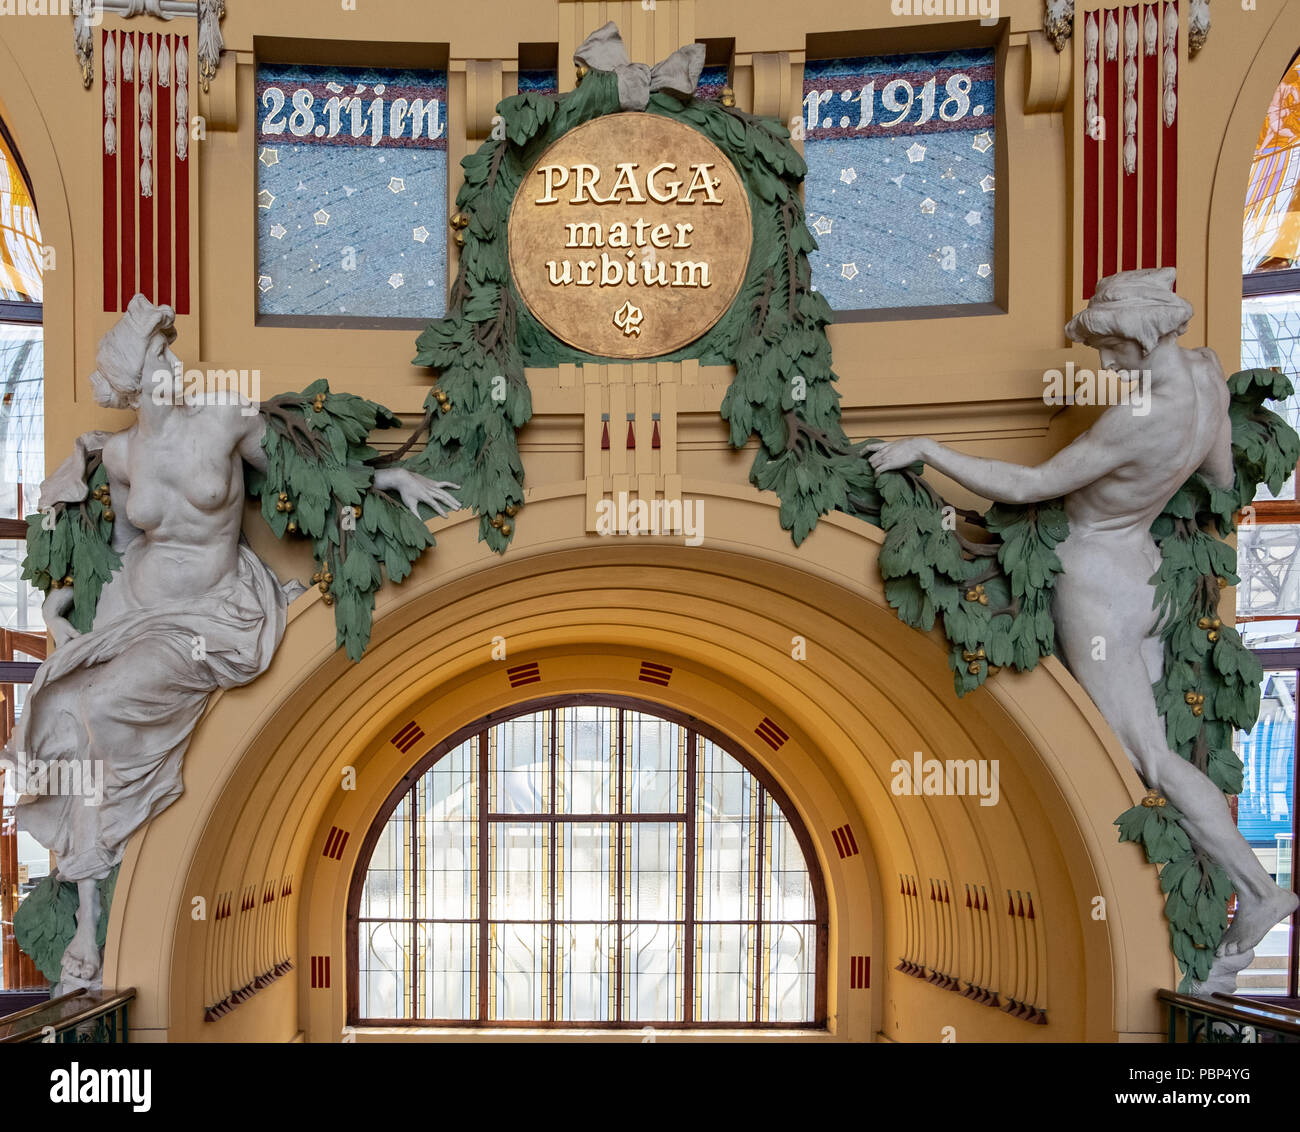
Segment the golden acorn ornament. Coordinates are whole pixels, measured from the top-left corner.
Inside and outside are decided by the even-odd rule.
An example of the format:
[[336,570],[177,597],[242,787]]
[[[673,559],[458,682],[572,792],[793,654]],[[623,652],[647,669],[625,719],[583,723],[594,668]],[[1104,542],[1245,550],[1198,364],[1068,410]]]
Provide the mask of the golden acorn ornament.
[[328,606],[332,606],[335,600],[333,595],[329,593],[324,595],[322,601]]
[[725,107],[730,108],[736,106],[736,99],[734,90],[729,85],[722,88],[720,95],[720,102]]
[[450,226],[454,229],[460,230],[466,228],[470,223],[469,218],[466,214],[457,211],[450,217],[449,222]]
[[590,71],[589,67],[584,63],[577,63],[575,66],[576,83],[580,84],[583,79]]
[[287,525],[287,529],[288,533],[293,534],[297,533],[298,527],[295,521],[291,520]]
[[496,529],[500,530],[504,523],[503,517],[499,514],[492,516],[490,522],[490,526]]
[[112,523],[115,519],[115,512],[110,506],[103,511],[103,518]]
[[1210,642],[1215,642],[1218,640],[1219,636],[1218,632],[1214,630],[1210,630],[1207,634],[1207,637]]
[[507,522],[502,522],[500,529],[502,535],[508,537],[512,532],[512,526]]
[[515,517],[518,513],[519,509],[518,505],[511,504],[506,507],[506,514],[510,517]]
[[1204,617],[1198,618],[1197,627],[1202,630],[1207,630],[1212,627],[1211,618],[1202,616]]
[[453,236],[453,242],[457,248],[463,248],[465,244],[465,239],[463,231],[457,230]]

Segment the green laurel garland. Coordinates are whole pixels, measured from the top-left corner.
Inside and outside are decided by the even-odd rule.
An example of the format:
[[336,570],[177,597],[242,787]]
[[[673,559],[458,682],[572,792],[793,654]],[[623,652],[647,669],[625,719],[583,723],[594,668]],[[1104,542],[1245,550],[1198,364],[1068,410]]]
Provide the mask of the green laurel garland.
[[330,392],[326,381],[320,380],[298,393],[280,395],[263,402],[259,409],[267,424],[262,444],[268,462],[265,474],[249,469],[247,492],[260,500],[262,515],[277,537],[296,536],[311,539],[317,569],[312,578],[335,611],[336,641],[353,661],[361,659],[370,639],[375,595],[386,578],[398,584],[408,576],[416,560],[436,542],[426,527],[403,503],[373,485],[376,469],[395,464],[428,428],[425,421],[394,456],[383,456],[367,442],[371,431],[400,427],[400,420],[384,406],[351,394]]
[[[678,120],[710,138],[734,163],[747,189],[753,221],[752,250],[746,277],[728,313],[699,340],[661,360],[697,358],[704,364],[733,364],[737,372],[721,407],[734,445],[741,448],[754,433],[761,439],[750,474],[752,482],[781,496],[780,521],[798,544],[811,532],[820,516],[837,509],[855,513],[872,481],[869,468],[842,431],[826,327],[832,316],[827,302],[813,290],[807,255],[816,245],[804,221],[798,190],[807,169],[783,125],[712,101],[654,93],[645,112]],[[523,505],[523,475],[515,435],[532,414],[524,367],[599,361],[556,340],[521,303],[511,281],[506,248],[508,214],[517,189],[544,149],[574,126],[620,109],[616,75],[592,70],[574,91],[558,97],[526,94],[505,99],[497,106],[505,136],[489,140],[461,162],[465,179],[456,201],[463,247],[448,317],[434,322],[419,336],[414,364],[436,369],[436,383],[425,403],[432,434],[426,450],[412,458],[412,468],[430,467],[461,485],[461,500],[479,514],[479,534],[494,551],[503,552],[512,540],[512,519]]]

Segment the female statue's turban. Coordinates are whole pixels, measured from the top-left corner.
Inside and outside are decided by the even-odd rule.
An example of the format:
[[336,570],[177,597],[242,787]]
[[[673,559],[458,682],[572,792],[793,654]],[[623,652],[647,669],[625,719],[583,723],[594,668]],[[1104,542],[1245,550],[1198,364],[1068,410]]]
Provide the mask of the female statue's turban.
[[97,354],[98,368],[90,377],[96,398],[105,405],[116,408],[132,407],[137,404],[143,381],[142,372],[148,347],[155,336],[161,334],[170,342],[175,341],[174,310],[170,307],[153,304],[140,293],[131,300],[124,317],[101,339]]
[[1170,333],[1179,335],[1184,332],[1193,314],[1191,305],[1173,292],[1175,273],[1173,267],[1126,271],[1101,278],[1087,308],[1072,319],[1065,328],[1065,334],[1073,340],[1093,345],[1100,338],[1122,338],[1138,342],[1146,354],[1150,353],[1161,338]]

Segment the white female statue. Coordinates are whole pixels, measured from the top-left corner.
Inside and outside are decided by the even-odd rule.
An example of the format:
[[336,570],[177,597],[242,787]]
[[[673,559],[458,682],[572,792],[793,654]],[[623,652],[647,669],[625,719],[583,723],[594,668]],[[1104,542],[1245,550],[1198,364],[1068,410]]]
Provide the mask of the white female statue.
[[[1150,412],[1139,416],[1126,407],[1110,406],[1084,434],[1041,465],[1030,467],[966,455],[923,437],[871,445],[870,463],[877,473],[904,468],[919,460],[984,498],[1018,505],[1064,497],[1070,535],[1055,548],[1064,568],[1054,587],[1053,612],[1060,655],[1114,730],[1139,775],[1181,810],[1188,839],[1226,871],[1238,895],[1238,909],[1200,993],[1234,989],[1237,972],[1247,965],[1263,935],[1297,908],[1297,896],[1276,886],[1234,824],[1223,794],[1204,773],[1169,748],[1152,688],[1163,672],[1163,646],[1157,634],[1153,578],[1162,560],[1149,528],[1188,477],[1198,472],[1223,489],[1234,482],[1228,388],[1216,354],[1210,349],[1186,350],[1176,344],[1193,314],[1190,304],[1173,293],[1173,269],[1127,271],[1101,279],[1089,306],[1066,326],[1067,336],[1098,349],[1103,368],[1142,375],[1149,384]],[[1093,647],[1099,635],[1105,639],[1105,650]]]
[[[75,936],[63,956],[61,989],[98,983],[98,883],[121,860],[129,836],[182,793],[182,756],[211,692],[249,683],[267,668],[285,630],[286,589],[240,537],[245,493],[243,463],[265,471],[264,420],[246,401],[224,394],[185,398],[181,362],[172,352],[174,312],[136,295],[123,318],[101,341],[91,382],[100,406],[135,409],[137,421],[121,433],[88,433],[77,441],[77,452],[42,485],[40,508],[86,499],[86,454],[101,449],[114,511],[113,544],[123,563],[101,593],[90,632],[80,633],[65,618],[74,597],[71,586],[52,590],[42,611],[57,648],[38,672],[10,748],[29,761],[58,766],[77,761],[88,771],[82,781],[104,781],[99,805],[71,793],[20,797],[17,824],[56,854],[59,879],[76,883],[80,902]],[[374,486],[398,495],[416,514],[421,501],[442,515],[460,506],[441,484],[402,469],[377,470]]]

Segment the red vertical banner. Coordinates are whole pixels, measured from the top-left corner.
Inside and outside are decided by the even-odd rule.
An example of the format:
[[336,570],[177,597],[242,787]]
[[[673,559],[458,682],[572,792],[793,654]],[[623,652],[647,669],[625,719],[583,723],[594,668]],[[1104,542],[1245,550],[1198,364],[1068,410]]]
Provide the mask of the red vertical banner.
[[1160,13],[1158,4],[1147,4],[1142,8],[1143,28],[1143,47],[1140,133],[1141,145],[1142,207],[1141,211],[1142,239],[1141,266],[1145,268],[1158,267],[1159,219],[1159,169],[1158,160],[1162,98],[1160,82]]
[[1102,275],[1107,276],[1117,272],[1119,261],[1120,219],[1119,184],[1123,120],[1120,93],[1120,75],[1121,71],[1119,13],[1115,8],[1102,12],[1102,73],[1104,129],[1103,143],[1103,172]]
[[137,74],[139,83],[137,95],[140,168],[138,174],[139,261],[138,288],[151,301],[155,300],[156,290],[154,284],[154,199],[156,159],[155,146],[155,103],[154,80],[156,69],[156,36],[142,33],[139,38]]
[[1121,10],[1120,58],[1122,83],[1121,112],[1123,167],[1123,237],[1121,262],[1123,270],[1132,270],[1138,267],[1138,222],[1139,182],[1137,157],[1138,153],[1138,55],[1140,51],[1141,31],[1138,20],[1140,8],[1130,7]]
[[102,93],[102,206],[103,308],[106,312],[117,311],[119,291],[118,276],[119,260],[117,238],[117,153],[119,149],[118,126],[120,62],[115,32],[105,30],[102,34],[101,69]]
[[190,237],[189,214],[190,178],[190,146],[188,108],[189,102],[189,70],[188,37],[178,35],[175,62],[176,127],[174,141],[176,152],[175,177],[175,308],[178,314],[188,314],[190,310]]
[[125,311],[136,290],[136,261],[135,218],[137,130],[135,104],[135,78],[137,71],[134,33],[122,32],[120,37],[119,68],[119,85],[120,97],[118,139],[120,234],[120,269],[119,310]]
[[1161,31],[1162,47],[1161,51],[1163,84],[1162,99],[1163,104],[1162,159],[1161,181],[1162,195],[1162,219],[1161,266],[1176,266],[1177,216],[1177,149],[1178,53],[1178,13],[1176,3],[1165,3]]
[[157,293],[155,302],[170,306],[173,298],[171,229],[172,223],[172,155],[175,149],[172,104],[172,88],[175,81],[175,51],[174,36],[162,35],[159,39],[157,71],[158,77],[155,150],[157,171],[156,186],[157,214]]
[[1100,79],[1100,46],[1098,13],[1088,12],[1084,26],[1084,81],[1083,204],[1082,293],[1085,300],[1093,295],[1098,277],[1099,199],[1100,129],[1099,85]]

